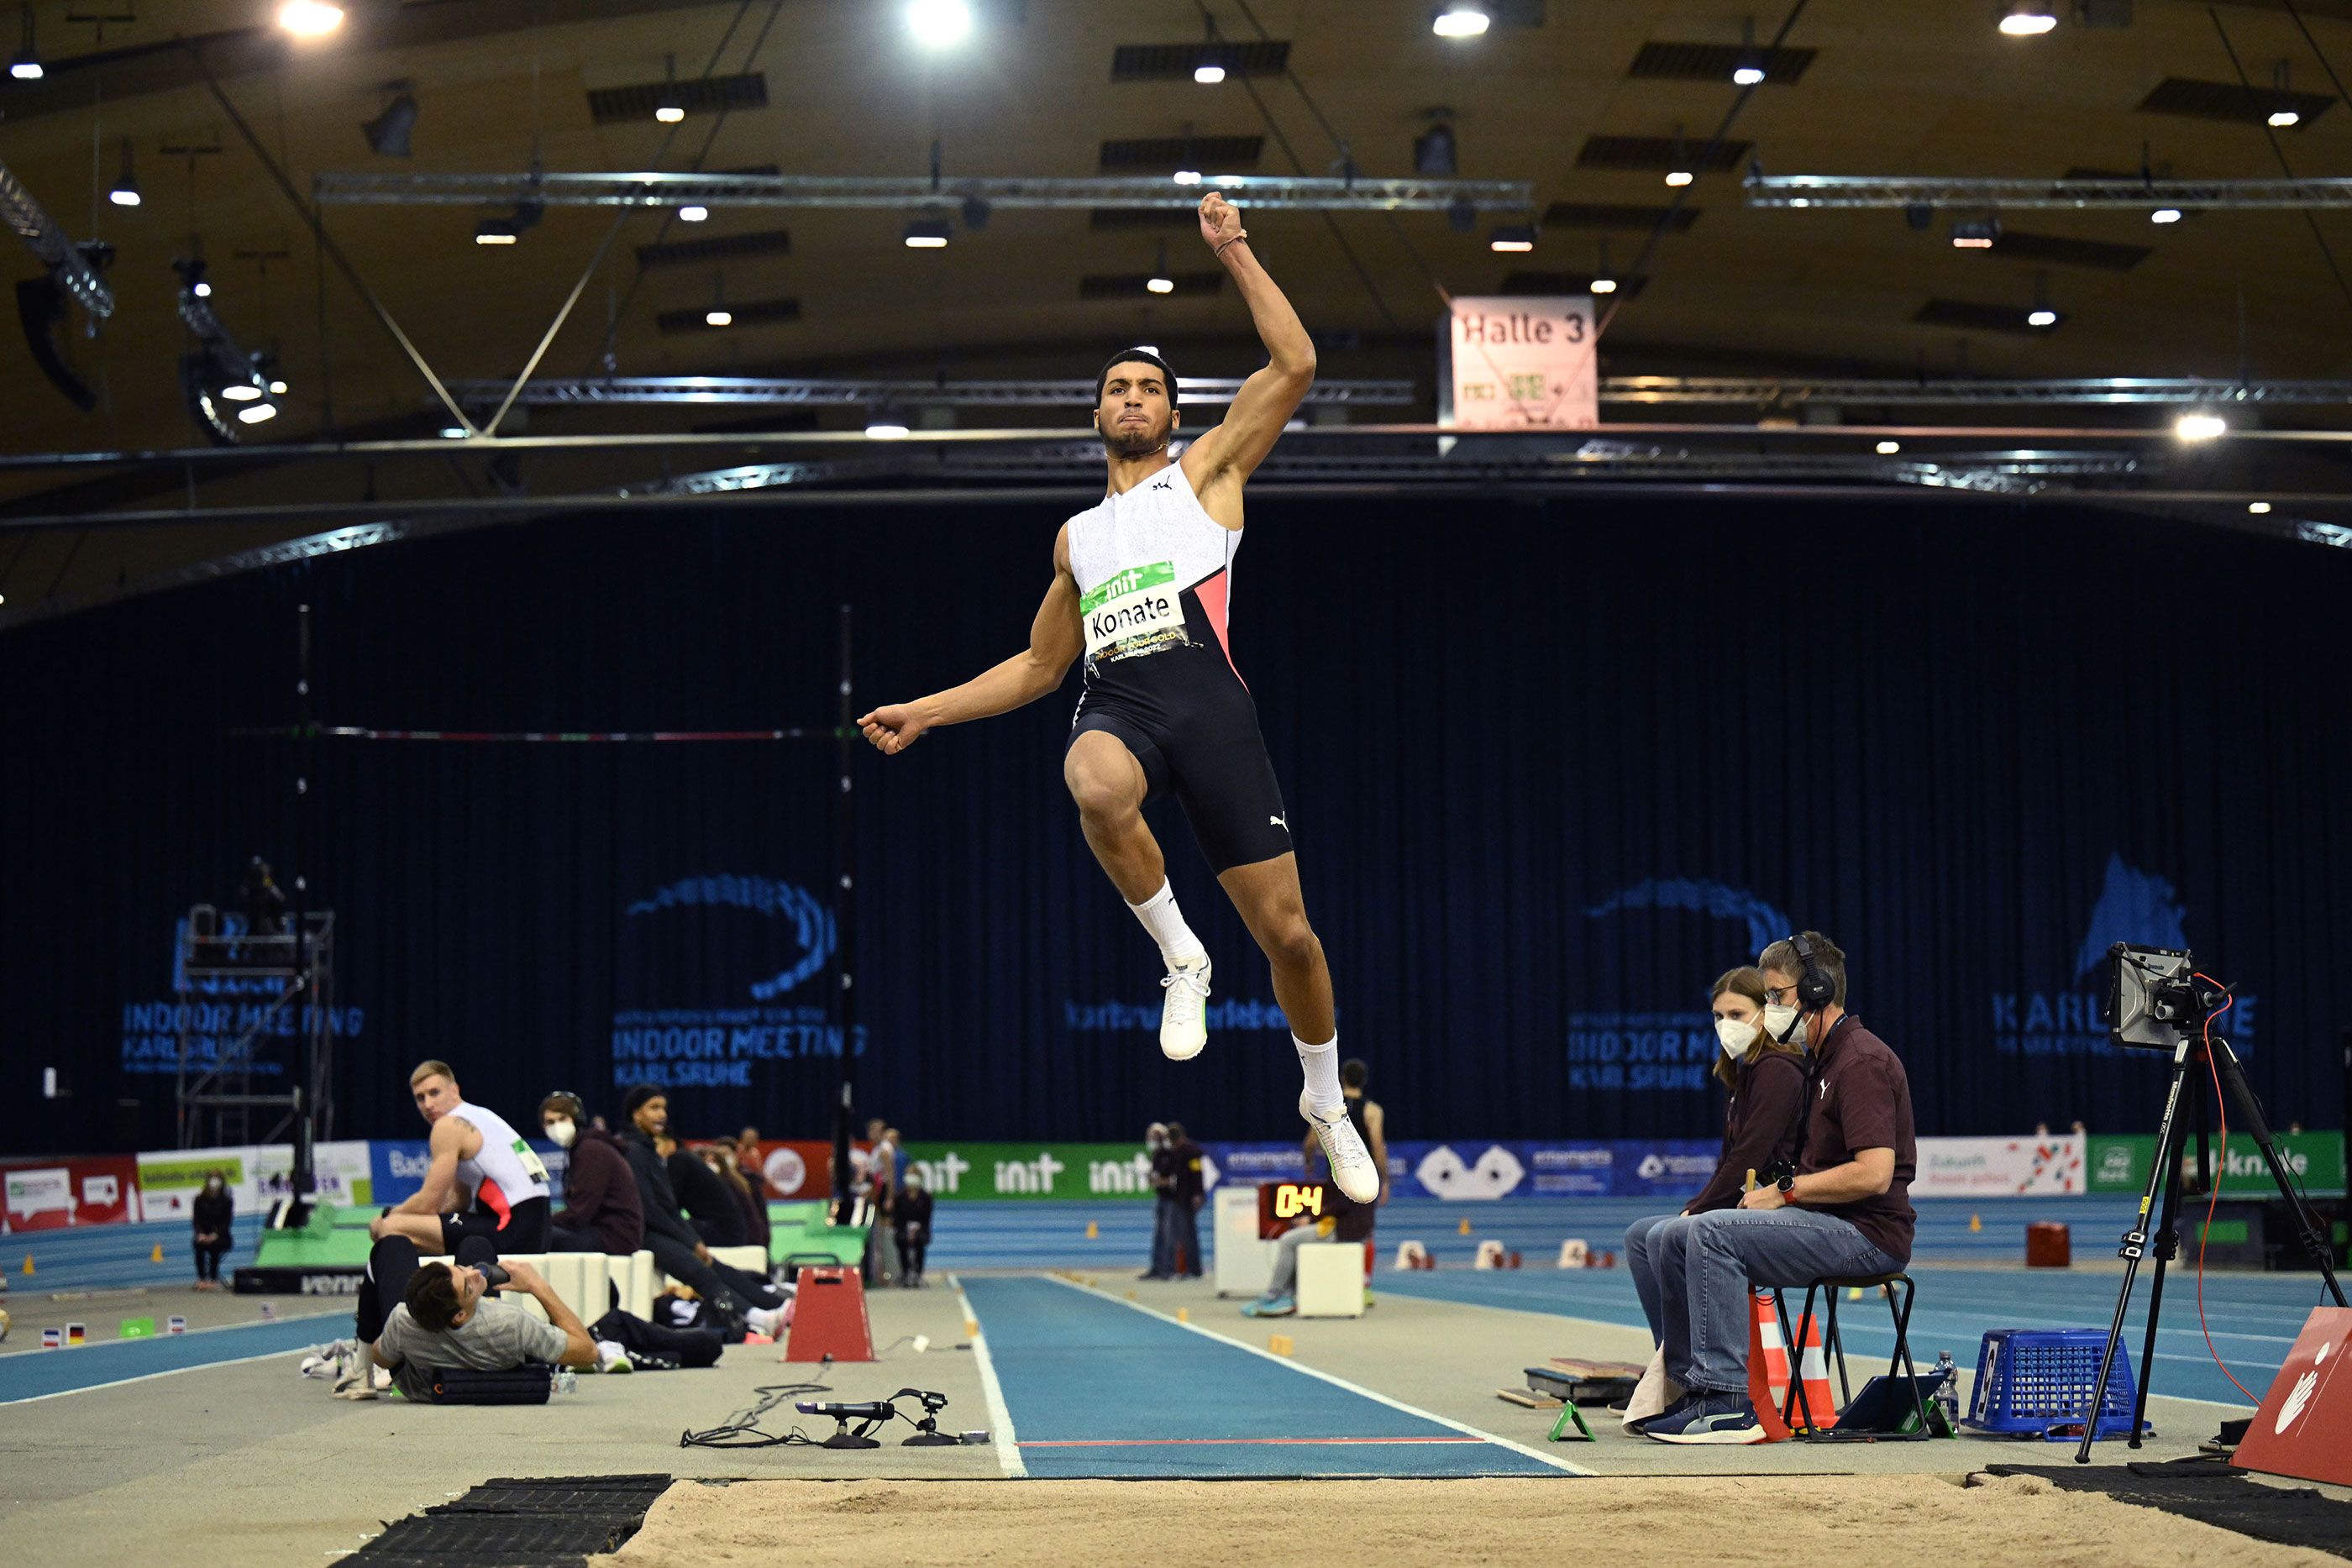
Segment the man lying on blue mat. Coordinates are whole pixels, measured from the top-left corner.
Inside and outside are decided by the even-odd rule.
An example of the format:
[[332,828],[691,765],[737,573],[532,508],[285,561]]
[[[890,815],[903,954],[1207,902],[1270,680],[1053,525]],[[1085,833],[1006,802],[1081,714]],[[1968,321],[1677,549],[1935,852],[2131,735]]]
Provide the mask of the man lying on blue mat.
[[1759,958],[1769,993],[1762,1026],[1780,1040],[1805,1040],[1812,1059],[1805,1095],[1805,1133],[1795,1171],[1748,1192],[1738,1207],[1675,1218],[1652,1232],[1650,1243],[1658,1275],[1665,1370],[1687,1393],[1661,1414],[1632,1425],[1649,1437],[1674,1444],[1748,1444],[1765,1436],[1748,1397],[1748,1351],[1750,1290],[1760,1287],[1804,1286],[1822,1277],[1868,1277],[1896,1272],[1909,1260],[1916,1217],[1906,1197],[1916,1157],[1907,1074],[1891,1049],[1845,1009],[1847,977],[1844,954],[1819,933],[1809,932],[1769,946]]

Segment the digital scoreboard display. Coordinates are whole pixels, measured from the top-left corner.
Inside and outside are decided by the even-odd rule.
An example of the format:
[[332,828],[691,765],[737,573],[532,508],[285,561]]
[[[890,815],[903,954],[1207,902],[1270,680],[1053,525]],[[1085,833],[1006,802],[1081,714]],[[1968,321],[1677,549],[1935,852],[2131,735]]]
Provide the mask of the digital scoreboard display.
[[1329,1185],[1320,1182],[1279,1181],[1261,1184],[1258,1187],[1259,1236],[1264,1239],[1278,1239],[1300,1220],[1316,1221],[1337,1214]]

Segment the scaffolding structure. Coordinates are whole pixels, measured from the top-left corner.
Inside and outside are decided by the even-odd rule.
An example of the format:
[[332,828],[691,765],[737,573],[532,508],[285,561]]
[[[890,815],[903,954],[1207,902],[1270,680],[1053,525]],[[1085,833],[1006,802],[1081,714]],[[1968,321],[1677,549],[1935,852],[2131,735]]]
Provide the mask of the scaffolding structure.
[[[310,911],[279,933],[258,935],[220,929],[208,906],[198,906],[180,925],[174,961],[178,1054],[175,1088],[177,1147],[232,1146],[286,1141],[307,1117],[314,1141],[332,1136],[331,1061],[335,914]],[[206,1006],[224,995],[202,981],[268,981],[253,991],[226,993],[239,998],[233,1038],[207,1059],[199,1056],[196,1041],[226,1033],[199,1028]],[[257,1057],[265,1040],[290,1035],[297,1053],[280,1068],[289,1088],[281,1092],[256,1092],[254,1081],[265,1065]],[[257,1139],[255,1112],[279,1113]],[[306,1100],[303,1084],[317,1084],[315,1095]]]

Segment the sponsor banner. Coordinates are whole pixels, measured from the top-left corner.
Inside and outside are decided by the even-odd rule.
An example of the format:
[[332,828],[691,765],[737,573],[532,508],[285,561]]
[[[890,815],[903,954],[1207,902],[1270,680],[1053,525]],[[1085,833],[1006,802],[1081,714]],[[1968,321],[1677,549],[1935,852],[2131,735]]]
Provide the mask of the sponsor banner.
[[137,1163],[131,1155],[53,1157],[0,1172],[0,1232],[39,1230],[127,1222],[135,1218],[138,1207]]
[[[348,1146],[366,1151],[363,1174],[368,1195],[346,1200],[356,1205],[382,1207],[395,1205],[418,1193],[430,1164],[429,1144],[424,1139],[407,1140],[379,1140]],[[547,1168],[552,1207],[560,1208],[567,1160],[564,1151],[546,1140],[527,1140]],[[327,1190],[324,1153],[320,1160],[321,1192]],[[337,1146],[321,1145],[320,1150]]]
[[[1221,1181],[1250,1187],[1268,1181],[1302,1180],[1306,1175],[1306,1158],[1302,1143],[1215,1143],[1205,1145],[1209,1157],[1204,1167],[1207,1186],[1213,1188]],[[1393,1148],[1391,1154],[1391,1180],[1402,1175]]]
[[1148,1154],[1137,1144],[911,1143],[906,1147],[909,1165],[920,1168],[927,1185],[939,1200],[1094,1198],[1145,1200],[1152,1197]]
[[1676,1140],[1647,1140],[1612,1143],[1612,1196],[1680,1200],[1696,1195],[1712,1176],[1720,1159],[1720,1141]]
[[1615,1149],[1604,1143],[1549,1145],[1531,1144],[1523,1156],[1528,1177],[1523,1191],[1530,1195],[1547,1197],[1606,1197],[1612,1189]]
[[770,1186],[772,1197],[777,1200],[828,1198],[832,1190],[832,1145],[829,1141],[802,1140],[762,1140],[759,1145],[761,1174]]
[[1933,1137],[1917,1139],[1916,1174],[1910,1190],[1912,1197],[1997,1197],[2079,1195],[2086,1190],[2084,1140],[2079,1135],[2043,1135],[2022,1137]]
[[[2088,1189],[2093,1192],[2131,1192],[2144,1189],[2154,1156],[2154,1134],[2090,1135],[2086,1154]],[[2281,1156],[2290,1174],[2312,1193],[2339,1193],[2346,1189],[2345,1135],[2339,1132],[2274,1134]],[[2242,1133],[2229,1138],[2226,1168],[2218,1186],[2222,1193],[2235,1195],[2274,1194],[2276,1190],[2257,1145]],[[2193,1181],[2196,1154],[2192,1143],[2182,1163]],[[2214,1157],[2221,1153],[2218,1137],[2212,1145]]]

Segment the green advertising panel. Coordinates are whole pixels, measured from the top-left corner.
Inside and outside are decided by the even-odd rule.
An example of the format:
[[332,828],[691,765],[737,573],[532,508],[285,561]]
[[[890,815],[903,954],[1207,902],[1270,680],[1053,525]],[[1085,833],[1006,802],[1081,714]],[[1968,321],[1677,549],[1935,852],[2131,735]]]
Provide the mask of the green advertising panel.
[[920,1167],[927,1186],[938,1199],[1149,1199],[1154,1193],[1149,1183],[1149,1156],[1139,1145],[1120,1144],[909,1143],[906,1147],[909,1166]]
[[[2087,1187],[2093,1193],[2141,1191],[2147,1180],[2156,1142],[2153,1134],[2089,1136],[2086,1148]],[[2312,1194],[2341,1193],[2346,1187],[2345,1135],[2337,1132],[2277,1134],[2279,1151],[2290,1172]],[[2239,1132],[2229,1138],[2226,1168],[2220,1187],[2224,1194],[2252,1195],[2276,1191],[2260,1151],[2251,1138]],[[2186,1159],[2193,1176],[2194,1146]]]

